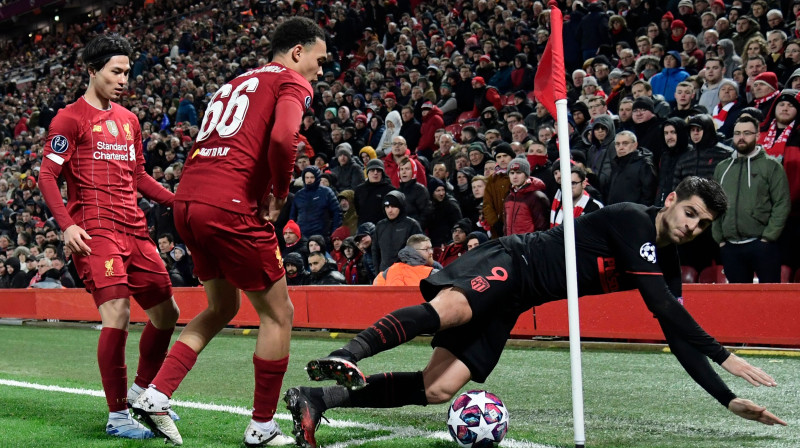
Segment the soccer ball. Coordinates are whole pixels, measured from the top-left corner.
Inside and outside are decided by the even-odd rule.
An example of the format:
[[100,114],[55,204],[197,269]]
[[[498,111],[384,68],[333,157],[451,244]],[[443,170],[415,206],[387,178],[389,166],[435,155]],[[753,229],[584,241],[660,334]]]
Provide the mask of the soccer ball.
[[489,392],[481,390],[471,390],[460,395],[454,400],[448,409],[448,418],[447,423],[450,434],[459,446],[464,447],[479,448],[492,447],[501,442],[508,430],[509,414],[502,401],[495,395]]

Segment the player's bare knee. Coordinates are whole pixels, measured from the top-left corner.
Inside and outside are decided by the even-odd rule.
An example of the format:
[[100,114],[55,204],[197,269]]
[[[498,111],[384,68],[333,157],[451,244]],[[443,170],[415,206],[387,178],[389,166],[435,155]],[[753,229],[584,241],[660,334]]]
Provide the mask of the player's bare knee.
[[454,395],[456,391],[453,391],[439,386],[435,384],[426,388],[425,393],[429,404],[439,404],[448,402]]
[[240,304],[239,300],[227,303],[210,303],[208,308],[208,312],[212,313],[220,320],[229,321],[233,319],[239,311]]

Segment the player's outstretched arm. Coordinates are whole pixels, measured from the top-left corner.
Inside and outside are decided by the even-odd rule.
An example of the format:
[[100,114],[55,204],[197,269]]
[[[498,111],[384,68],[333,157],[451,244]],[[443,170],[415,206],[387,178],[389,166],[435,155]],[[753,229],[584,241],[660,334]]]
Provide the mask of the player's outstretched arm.
[[735,414],[743,418],[756,421],[771,426],[777,424],[788,426],[787,423],[770,412],[763,406],[758,405],[750,400],[739,398],[735,398],[728,404],[728,409]]
[[766,385],[764,386],[777,386],[777,384],[773,378],[760,368],[752,365],[743,359],[731,353],[730,355],[720,366],[732,374],[743,378],[754,386]]
[[91,254],[91,248],[83,241],[91,238],[84,229],[75,224],[74,224],[64,229],[64,243],[66,247],[69,247],[72,252],[84,256]]

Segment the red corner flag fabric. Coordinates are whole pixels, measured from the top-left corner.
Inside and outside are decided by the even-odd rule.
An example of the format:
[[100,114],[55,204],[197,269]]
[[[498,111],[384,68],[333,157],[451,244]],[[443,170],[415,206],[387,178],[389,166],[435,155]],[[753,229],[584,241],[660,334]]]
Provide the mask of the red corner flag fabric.
[[567,98],[567,91],[565,79],[565,71],[562,27],[563,29],[563,17],[561,12],[558,8],[556,0],[549,0],[551,31],[550,38],[547,43],[536,73],[534,83],[534,94],[537,100],[543,104],[553,118],[557,118],[555,100]]

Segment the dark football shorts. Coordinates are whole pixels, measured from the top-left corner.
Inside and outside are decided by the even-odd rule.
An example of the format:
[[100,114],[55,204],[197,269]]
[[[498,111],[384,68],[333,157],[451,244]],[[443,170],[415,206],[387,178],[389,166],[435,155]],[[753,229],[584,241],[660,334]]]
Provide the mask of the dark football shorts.
[[431,346],[445,348],[466,364],[472,375],[472,380],[481,383],[485,381],[496,365],[519,315],[532,307],[530,300],[523,300],[521,270],[525,263],[514,259],[496,239],[467,252],[445,268],[421,282],[420,286],[422,294],[426,301],[432,300],[440,290],[449,287],[457,287],[466,297],[472,310],[472,320],[467,324],[437,332],[432,341]]
[[91,254],[87,256],[72,254],[76,269],[84,283],[87,291],[92,294],[97,307],[110,300],[133,296],[134,300],[145,310],[172,298],[171,281],[154,243],[151,239],[106,229],[92,229],[88,232],[92,239],[84,240],[91,250]]
[[195,274],[202,281],[218,278],[224,278],[236,287],[244,291],[261,291],[266,289],[285,275],[282,258],[274,228],[271,223],[264,223],[258,216],[241,214],[198,202],[175,201],[174,213],[176,228],[191,253],[194,264]]

